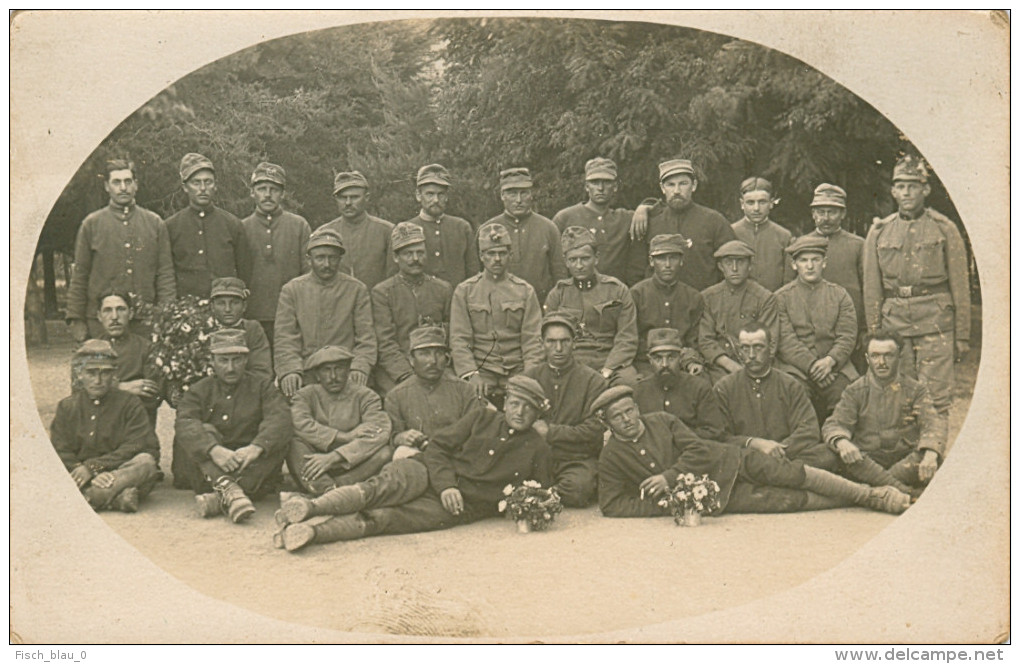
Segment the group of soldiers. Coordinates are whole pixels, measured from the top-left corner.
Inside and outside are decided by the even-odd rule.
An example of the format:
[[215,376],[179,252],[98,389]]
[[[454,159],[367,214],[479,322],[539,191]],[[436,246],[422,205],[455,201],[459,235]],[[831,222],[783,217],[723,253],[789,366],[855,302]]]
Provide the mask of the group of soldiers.
[[[898,212],[874,223],[865,240],[845,230],[846,192],[834,184],[819,184],[810,207],[816,230],[799,238],[768,218],[777,199],[770,181],[752,176],[740,185],[741,220],[731,225],[720,213],[692,201],[699,182],[692,162],[674,158],[659,165],[661,200],[647,199],[633,211],[612,207],[618,187],[616,163],[597,157],[585,165],[586,201],[546,218],[533,210],[533,178],[526,167],[499,173],[504,213],[477,226],[446,213],[451,177],[438,163],[417,171],[418,217],[395,225],[366,213],[370,184],[358,170],[336,174],[333,191],[341,216],[312,230],[305,219],[280,207],[288,181],[283,167],[263,161],[250,177],[254,212],[242,221],[215,205],[216,171],[211,160],[192,152],[179,165],[189,206],[165,221],[134,203],[138,185],[131,162],[108,161],[104,181],[111,203],[85,218],[78,235],[66,318],[79,347],[72,361],[75,390],[59,404],[50,433],[60,458],[92,507],[132,512],[162,477],[155,424],[162,388],[142,372],[151,344],[140,308],[190,294],[208,299],[218,329],[210,335],[211,374],[189,386],[177,404],[172,463],[173,487],[195,491],[198,513],[242,522],[256,510],[252,500],[281,491],[274,544],[288,550],[371,535],[436,530],[496,515],[504,487],[531,479],[555,488],[567,507],[598,506],[609,518],[666,515],[659,502],[681,473],[707,474],[721,486],[721,512],[778,512],[860,505],[892,513],[903,512],[932,478],[945,454],[954,360],[968,351],[970,300],[966,252],[957,226],[924,203],[931,190],[925,163],[909,156],[897,162],[891,180]],[[282,485],[285,464],[293,486]]]

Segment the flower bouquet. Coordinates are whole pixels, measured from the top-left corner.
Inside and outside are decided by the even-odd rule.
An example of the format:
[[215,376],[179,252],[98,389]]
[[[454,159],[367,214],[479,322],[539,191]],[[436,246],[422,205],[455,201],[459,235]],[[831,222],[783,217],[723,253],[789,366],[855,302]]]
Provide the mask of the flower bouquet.
[[700,525],[702,515],[711,512],[720,508],[718,484],[706,475],[697,478],[691,473],[678,475],[675,488],[659,501],[660,506],[669,508],[677,525],[694,526]]
[[146,376],[162,385],[164,394],[170,405],[176,408],[180,398],[191,384],[212,373],[209,335],[218,327],[211,312],[209,300],[193,295],[187,295],[163,306],[155,313],[152,331],[152,346],[145,368]]
[[519,486],[507,485],[503,490],[503,494],[507,497],[499,502],[498,506],[499,512],[505,512],[508,518],[515,521],[520,532],[525,533],[534,530],[544,530],[562,510],[561,499],[554,488],[543,489],[540,483],[530,480],[526,480]]

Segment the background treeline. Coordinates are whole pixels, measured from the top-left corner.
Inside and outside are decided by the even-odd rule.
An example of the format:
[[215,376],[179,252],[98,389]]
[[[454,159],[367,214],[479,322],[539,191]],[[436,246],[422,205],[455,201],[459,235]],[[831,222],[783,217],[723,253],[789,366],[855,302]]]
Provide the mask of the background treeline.
[[[178,81],[123,121],[82,165],[47,218],[38,247],[53,275],[52,252],[72,253],[76,230],[87,213],[107,203],[100,175],[105,158],[125,155],[136,162],[140,184],[138,203],[166,217],[187,204],[177,176],[180,157],[188,151],[202,152],[218,166],[218,204],[242,218],[252,211],[247,183],[255,163],[265,159],[285,166],[289,182],[285,206],[307,217],[313,228],[337,216],[331,184],[337,170],[361,169],[372,184],[370,212],[396,223],[416,215],[413,177],[419,165],[442,162],[456,178],[448,211],[478,223],[501,211],[497,184],[499,168],[528,165],[537,179],[536,208],[546,216],[583,199],[583,162],[597,154],[615,159],[620,167],[619,206],[632,207],[645,197],[658,195],[656,163],[673,155],[691,158],[702,171],[696,200],[738,220],[737,184],[751,174],[772,179],[782,200],[772,217],[798,234],[812,229],[808,206],[813,188],[822,181],[839,184],[849,192],[847,228],[864,235],[873,218],[894,210],[888,185],[896,155],[915,151],[906,138],[873,107],[804,63],[775,51],[718,34],[657,24],[563,19],[485,18],[390,22],[329,29],[262,43],[209,65]],[[930,204],[959,222],[956,211],[936,176]],[[47,291],[47,310],[55,302]]]

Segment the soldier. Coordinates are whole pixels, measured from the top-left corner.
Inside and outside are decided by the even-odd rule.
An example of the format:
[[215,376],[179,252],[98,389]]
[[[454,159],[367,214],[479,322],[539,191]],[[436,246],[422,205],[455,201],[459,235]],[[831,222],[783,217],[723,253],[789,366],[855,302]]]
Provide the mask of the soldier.
[[289,408],[273,383],[245,371],[248,350],[245,344],[244,332],[237,329],[224,329],[211,333],[210,344],[214,375],[201,379],[184,392],[177,409],[172,470],[175,488],[190,488],[195,492],[198,514],[206,518],[227,512],[234,523],[239,523],[256,512],[251,500],[275,490],[281,481],[281,467],[292,437],[292,423]]
[[680,279],[680,271],[687,242],[680,234],[664,234],[653,237],[650,244],[648,261],[653,271],[653,275],[630,288],[637,312],[637,323],[639,343],[634,365],[640,376],[645,377],[654,373],[649,362],[646,341],[649,330],[666,327],[677,330],[683,341],[684,348],[681,354],[681,368],[693,375],[700,375],[704,370],[704,359],[700,353],[698,339],[699,326],[705,304],[700,293]]
[[141,498],[148,494],[161,477],[158,466],[160,453],[159,442],[140,402],[135,396],[113,386],[117,372],[117,354],[109,342],[95,339],[86,342],[76,351],[72,360],[72,369],[78,376],[81,388],[59,402],[51,428],[51,443],[75,484],[95,511],[112,509],[124,512],[136,512]]
[[281,290],[275,325],[274,365],[280,388],[289,399],[302,387],[302,371],[305,360],[316,350],[328,345],[344,346],[355,354],[349,379],[356,385],[365,385],[377,358],[377,344],[373,323],[369,293],[363,283],[339,271],[340,262],[345,250],[341,237],[333,230],[319,228],[310,237],[307,251],[312,271],[288,282]]
[[212,281],[217,277],[237,277],[247,283],[251,278],[252,265],[248,242],[240,221],[232,214],[214,205],[213,198],[216,191],[216,179],[214,167],[210,160],[196,152],[183,156],[180,167],[182,187],[188,197],[189,205],[166,220],[177,281],[177,295],[195,295],[202,298],[209,297]]
[[309,270],[306,249],[310,233],[310,226],[305,218],[283,209],[281,202],[286,186],[286,173],[281,166],[262,161],[256,167],[251,178],[251,195],[255,202],[253,214],[241,221],[245,232],[253,265],[251,279],[248,283],[250,294],[247,300],[247,316],[260,323],[271,347],[273,342],[273,330],[280,291],[283,285]]
[[718,268],[724,277],[724,281],[703,291],[704,310],[699,325],[699,346],[706,363],[710,379],[714,383],[726,375],[741,370],[740,355],[735,335],[742,326],[756,320],[769,329],[774,354],[779,331],[776,301],[774,295],[748,277],[755,252],[744,242],[735,240],[725,244],[715,252]]
[[[385,534],[421,532],[447,528],[499,515],[497,507],[505,486],[531,480],[549,486],[549,446],[531,426],[548,404],[541,386],[525,376],[514,376],[508,382],[505,412],[476,408],[452,425],[432,435],[428,446],[420,457],[399,459],[390,463],[376,476],[358,484],[337,488],[314,500],[296,496],[285,502],[277,514],[277,521],[284,527],[274,538],[275,545],[294,551],[313,543],[325,543]],[[330,514],[330,519],[314,525],[307,519]]]
[[630,285],[628,263],[630,252],[630,240],[629,233],[634,211],[612,207],[618,190],[617,165],[611,159],[596,157],[588,161],[585,166],[584,186],[588,200],[558,211],[552,220],[561,234],[567,227],[576,226],[587,228],[596,237],[600,271]]
[[470,382],[479,396],[498,404],[509,377],[539,365],[543,359],[540,335],[541,309],[533,287],[522,278],[507,272],[512,244],[510,234],[501,223],[488,223],[479,229],[478,244],[483,271],[458,285],[453,294],[450,318],[450,343],[454,370],[457,376]]
[[680,474],[707,475],[720,486],[720,507],[715,513],[754,513],[803,511],[857,505],[895,514],[901,513],[909,507],[910,497],[892,487],[875,488],[859,484],[817,468],[732,445],[699,439],[682,421],[667,413],[642,413],[632,397],[632,388],[619,385],[604,392],[591,407],[611,433],[599,461],[599,507],[605,517],[645,517],[670,515],[669,508],[658,503],[676,484],[676,479]]
[[369,478],[379,472],[392,456],[389,444],[391,424],[378,395],[366,386],[349,384],[348,377],[354,354],[344,347],[327,346],[313,353],[305,363],[305,373],[316,381],[301,388],[294,397],[291,410],[295,436],[287,455],[287,463],[291,476],[303,490],[314,495],[321,495],[337,486],[352,484]]
[[478,273],[480,268],[474,237],[474,227],[465,219],[445,214],[450,186],[450,175],[446,168],[439,164],[431,164],[419,168],[416,180],[416,199],[420,206],[419,215],[407,221],[422,226],[425,239],[425,272],[447,282],[453,287],[468,277]]
[[776,291],[780,329],[777,359],[779,368],[800,379],[808,392],[820,422],[832,412],[846,386],[859,375],[849,360],[856,343],[856,316],[849,294],[840,286],[824,280],[822,274],[826,261],[827,239],[807,234],[797,240],[785,250],[792,257],[797,279]]
[[685,349],[680,333],[673,328],[658,328],[649,331],[647,337],[648,355],[654,372],[637,383],[634,392],[634,399],[643,413],[665,411],[679,418],[702,439],[725,441],[726,423],[715,395],[707,378],[692,375],[680,367]]
[[231,277],[217,278],[212,283],[210,297],[210,308],[219,329],[238,329],[243,331],[248,352],[246,370],[260,377],[272,381],[274,376],[272,362],[272,354],[270,345],[261,324],[257,321],[244,318],[249,292],[242,280]]
[[758,177],[750,177],[742,182],[740,188],[740,204],[745,216],[740,220],[732,225],[736,238],[751,246],[755,253],[755,259],[752,265],[750,276],[766,289],[773,292],[795,277],[784,250],[793,242],[793,235],[789,230],[770,220],[769,216],[776,202],[772,184],[768,180]]
[[947,438],[947,422],[937,414],[928,391],[922,384],[899,371],[903,340],[894,332],[880,330],[867,336],[865,346],[870,370],[847,388],[832,414],[822,426],[822,440],[839,455],[844,465],[843,472],[852,478],[872,484],[882,483],[894,486],[905,492],[918,493],[910,488],[924,486],[932,479],[945,453]]
[[533,287],[540,302],[544,301],[548,292],[557,281],[568,276],[559,244],[560,233],[550,219],[533,212],[533,180],[528,168],[510,168],[500,172],[501,198],[505,208],[503,213],[485,222],[478,231],[496,222],[509,231],[512,247],[509,259],[509,269],[511,273],[525,280]]
[[911,377],[917,377],[927,388],[940,415],[947,418],[952,399],[954,375],[954,352],[959,359],[968,352],[970,333],[970,292],[966,250],[959,231],[953,222],[938,212],[924,205],[930,190],[927,167],[920,160],[907,156],[894,167],[892,193],[899,211],[874,224],[866,237],[864,252],[864,301],[869,330],[882,328],[899,333],[903,340],[904,371]]
[[376,285],[371,292],[373,316],[379,349],[378,363],[373,373],[373,383],[384,397],[394,386],[412,376],[412,368],[409,362],[409,335],[414,328],[425,325],[448,325],[453,287],[445,281],[425,272],[427,248],[426,236],[421,226],[412,222],[402,222],[393,228],[391,242],[399,270],[397,274]]
[[393,223],[368,214],[366,208],[369,201],[369,185],[364,175],[358,171],[340,172],[334,178],[333,194],[341,215],[321,227],[337,232],[349,250],[344,271],[365,284],[369,291],[377,284],[397,272],[390,243]]
[[633,364],[637,346],[636,310],[628,288],[618,279],[597,272],[599,258],[595,237],[587,228],[572,226],[563,231],[561,243],[563,254],[571,276],[556,283],[546,299],[545,308],[546,313],[567,312],[579,321],[575,350],[576,359],[583,364],[599,371],[604,378],[614,384],[621,383],[633,385],[638,379]]
[[[718,282],[720,278],[714,268],[713,254],[727,242],[736,239],[733,229],[723,215],[716,211],[693,202],[693,196],[699,184],[692,163],[685,159],[672,159],[659,164],[660,188],[665,198],[665,204],[659,202],[648,213],[647,223],[642,223],[640,214],[635,213],[635,225],[631,235],[653,239],[656,235],[678,233],[690,241],[684,262],[680,269],[680,279],[700,291]],[[648,254],[648,240],[634,243],[633,264],[645,267],[645,258]],[[644,277],[651,276],[651,268],[646,267]]]
[[479,398],[470,384],[449,374],[450,351],[447,343],[445,330],[438,326],[428,326],[411,330],[409,342],[412,377],[402,382],[386,395],[384,407],[392,422],[394,459],[408,456],[425,449],[431,435],[465,416],[471,411],[489,405]]
[[[161,305],[174,300],[176,296],[175,276],[169,236],[164,222],[158,215],[136,205],[135,198],[138,188],[134,163],[118,159],[105,162],[104,187],[109,196],[109,205],[86,216],[78,231],[75,245],[74,266],[67,294],[66,320],[74,341],[81,342],[89,336],[100,336],[101,327],[96,319],[97,296],[109,290],[133,293],[137,304]],[[147,321],[135,321],[134,332],[148,333]],[[132,314],[141,314],[136,308]]]
[[772,342],[769,329],[756,322],[751,322],[741,328],[738,334],[739,347],[745,366],[740,370],[721,379],[714,388],[723,415],[728,442],[738,446],[751,448],[768,455],[802,461],[808,465],[826,470],[838,470],[838,457],[820,441],[818,420],[805,389],[794,377],[773,367]]
[[591,404],[609,385],[605,378],[592,369],[575,361],[573,355],[577,326],[576,318],[563,311],[546,315],[542,323],[542,339],[546,362],[527,371],[525,375],[537,381],[550,398],[550,408],[547,414],[533,425],[545,438],[551,449],[552,472],[556,488],[566,507],[587,507],[595,497],[597,474],[597,460],[603,444],[603,429],[590,410]]
[[117,355],[117,387],[121,390],[138,397],[146,411],[152,426],[155,427],[158,408],[161,402],[159,385],[155,381],[145,378],[144,369],[152,344],[148,338],[129,331],[129,322],[133,316],[133,302],[129,294],[115,291],[106,291],[98,297],[98,318],[103,330],[100,339],[109,343]]

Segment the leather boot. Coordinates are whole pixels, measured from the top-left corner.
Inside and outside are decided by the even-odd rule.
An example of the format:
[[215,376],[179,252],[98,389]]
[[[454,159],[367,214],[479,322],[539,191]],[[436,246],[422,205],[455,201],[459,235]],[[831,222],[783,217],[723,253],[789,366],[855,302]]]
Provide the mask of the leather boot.
[[911,494],[911,489],[895,477],[879,464],[865,455],[860,462],[845,465],[847,476],[856,481],[876,487],[892,486],[904,493]]
[[910,503],[910,496],[890,486],[873,488],[816,468],[805,466],[805,480],[803,488],[811,492],[881,511],[898,514],[906,510]]
[[335,488],[317,498],[312,499],[302,496],[294,496],[284,503],[276,514],[277,521],[281,524],[295,524],[317,515],[344,515],[354,513],[364,508],[366,503],[362,490],[356,485],[349,485]]
[[239,523],[252,515],[255,511],[254,505],[244,491],[234,480],[227,476],[223,476],[216,480],[214,488],[221,498],[223,507],[234,523]]
[[296,551],[313,542],[318,544],[359,539],[365,536],[366,524],[360,516],[354,514],[334,517],[315,526],[308,523],[298,523],[289,525],[283,530],[282,539],[285,549],[289,551]]
[[195,496],[197,513],[200,517],[207,518],[223,514],[223,506],[222,499],[219,493],[215,492],[200,494]]
[[125,513],[133,513],[138,511],[139,505],[139,491],[137,487],[128,487],[122,491],[116,496],[111,504],[112,508]]

